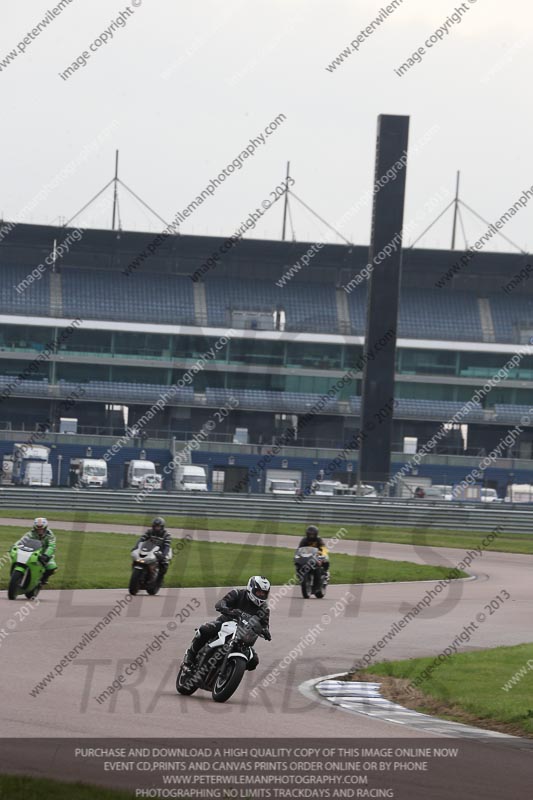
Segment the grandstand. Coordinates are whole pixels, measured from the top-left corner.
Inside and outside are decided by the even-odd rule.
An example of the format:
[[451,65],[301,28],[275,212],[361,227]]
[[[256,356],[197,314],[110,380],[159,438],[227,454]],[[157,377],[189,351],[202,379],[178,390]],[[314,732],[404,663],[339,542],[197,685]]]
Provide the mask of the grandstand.
[[[219,250],[222,240],[212,237],[170,236],[153,254],[127,275],[127,267],[146,251],[154,235],[120,231],[87,230],[68,254],[28,282],[28,277],[69,231],[55,227],[19,224],[0,242],[0,457],[21,435],[52,419],[50,440],[61,455],[62,441],[52,435],[60,402],[82,385],[83,396],[72,413],[78,420],[78,458],[89,445],[96,456],[108,446],[106,437],[121,435],[125,416],[132,426],[173,384],[180,386],[166,402],[165,407],[145,424],[154,460],[163,463],[232,397],[239,403],[219,424],[193,458],[214,470],[247,470],[254,457],[290,426],[294,426],[295,439],[271,461],[272,468],[301,471],[303,480],[325,468],[331,456],[357,433],[361,410],[362,362],[367,296],[365,280],[351,291],[345,291],[349,282],[368,263],[368,248],[326,244],[310,264],[282,287],[275,284],[291,265],[309,249],[309,243],[242,240],[196,283],[189,277]],[[394,452],[402,453],[406,437],[416,437],[421,445],[468,402],[474,393],[533,337],[533,291],[525,281],[512,293],[501,291],[527,260],[523,255],[480,253],[442,289],[435,284],[458,258],[450,251],[404,250],[394,411]],[[419,467],[446,484],[455,473],[459,477],[479,452],[489,452],[510,426],[518,423],[533,405],[533,355],[522,355],[507,377],[478,403],[472,404],[462,425],[440,440],[438,449]],[[533,434],[528,426],[509,453],[508,473],[530,472]],[[54,353],[46,348],[73,319],[83,320]],[[236,428],[248,428],[250,445],[243,448],[231,443]],[[339,470],[338,478],[351,480],[357,461],[357,453]],[[351,380],[328,396],[332,386],[358,363]],[[115,485],[121,485],[122,471],[115,470]]]

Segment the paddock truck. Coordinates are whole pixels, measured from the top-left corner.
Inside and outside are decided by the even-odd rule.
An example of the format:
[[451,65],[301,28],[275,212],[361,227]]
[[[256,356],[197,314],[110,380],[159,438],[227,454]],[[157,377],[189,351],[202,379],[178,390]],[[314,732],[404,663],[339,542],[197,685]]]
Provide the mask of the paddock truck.
[[259,636],[264,636],[264,630],[258,616],[241,612],[239,621],[232,620],[222,623],[220,632],[199,651],[196,662],[191,669],[182,662],[176,680],[177,693],[184,695],[191,695],[198,689],[211,691],[213,701],[221,703],[227,701],[234,693],[240,684],[246,670],[253,662],[257,663],[253,647]]
[[[133,563],[129,586],[129,593],[134,596],[141,590],[146,590],[149,595],[156,595],[161,587],[163,576],[160,575],[160,561],[162,554],[159,546],[149,540],[142,543],[131,551],[131,555]],[[172,557],[172,550],[168,555],[169,561]]]
[[38,540],[33,540],[23,545],[15,545],[10,549],[11,570],[7,593],[9,600],[14,600],[23,593],[29,600],[36,598],[41,588],[41,580],[46,568],[39,560],[43,544]]
[[326,559],[317,548],[308,546],[298,548],[295,553],[294,560],[297,578],[301,586],[302,595],[304,599],[308,599],[313,593],[317,599],[321,599],[325,596],[328,579],[322,564]]

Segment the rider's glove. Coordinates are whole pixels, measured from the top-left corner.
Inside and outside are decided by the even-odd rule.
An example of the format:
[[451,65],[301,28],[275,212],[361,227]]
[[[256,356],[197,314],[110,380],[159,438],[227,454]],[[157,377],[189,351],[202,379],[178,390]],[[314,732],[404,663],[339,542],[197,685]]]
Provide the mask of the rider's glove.
[[264,633],[264,639],[267,641],[271,641],[272,638],[269,630],[265,630]]
[[43,554],[41,554],[40,556],[39,554],[38,561],[44,566],[46,566],[50,560],[49,557]]

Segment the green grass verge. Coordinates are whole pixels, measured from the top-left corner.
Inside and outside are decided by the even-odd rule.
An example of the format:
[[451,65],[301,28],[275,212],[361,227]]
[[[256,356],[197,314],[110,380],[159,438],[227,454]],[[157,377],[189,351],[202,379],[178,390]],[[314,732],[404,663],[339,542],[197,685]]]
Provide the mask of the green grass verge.
[[75,800],[132,800],[136,796],[129,792],[110,790],[105,788],[78,783],[62,783],[47,779],[39,779],[22,776],[10,776],[0,775],[0,800],[71,800],[75,797]]
[[[527,666],[529,661],[533,666],[533,644],[516,645],[467,653],[460,653],[445,659],[418,687],[421,694],[415,702],[410,702],[406,683],[401,699],[396,693],[397,700],[426,713],[436,713],[445,718],[491,727],[519,735],[533,736],[533,670]],[[419,658],[403,661],[385,662],[371,666],[361,674],[387,676],[412,682],[428,667],[434,662],[434,658]],[[514,675],[515,684],[509,684]]]
[[[423,528],[413,528],[407,529],[392,526],[346,525],[347,532],[346,539],[467,549],[483,547],[482,543],[487,534],[482,532],[465,532],[441,529]],[[305,525],[296,523],[261,520],[250,520],[223,518],[192,517],[164,515],[169,528],[181,528],[191,530],[215,530],[258,533],[269,533],[302,536]],[[498,552],[533,554],[533,535],[501,533],[490,545],[487,549]],[[82,518],[89,522],[112,524],[128,524],[141,527],[151,521],[153,515],[95,512],[91,512]],[[51,511],[48,515],[50,520],[73,521],[82,519],[80,512],[66,512]],[[30,519],[34,515],[27,510],[15,509],[1,509],[0,517],[23,519]],[[326,538],[334,537],[341,526],[323,523],[320,527],[321,535]],[[316,523],[310,512],[308,523]],[[36,509],[35,513],[43,513],[41,509]]]
[[[175,554],[165,580],[165,586],[172,587],[230,586],[245,584],[251,574],[264,574],[276,585],[285,584],[294,574],[291,549],[283,548],[184,540],[182,549]],[[127,587],[131,571],[130,552],[138,536],[113,533],[70,532],[57,530],[57,562],[60,568],[51,582],[51,587],[67,589],[114,588]],[[448,575],[448,568],[339,554],[333,554],[331,558],[332,583],[344,584],[422,580],[438,580]],[[18,527],[0,528],[0,553],[4,553],[27,529]],[[6,564],[0,570],[0,588],[6,588],[10,565]],[[70,575],[66,569],[67,563],[72,565]]]

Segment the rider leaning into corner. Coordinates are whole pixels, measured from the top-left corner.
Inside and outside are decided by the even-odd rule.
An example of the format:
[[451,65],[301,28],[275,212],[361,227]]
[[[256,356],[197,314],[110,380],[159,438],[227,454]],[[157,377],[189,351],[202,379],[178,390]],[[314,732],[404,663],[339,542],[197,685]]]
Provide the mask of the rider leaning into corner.
[[155,517],[151,526],[138,540],[135,547],[138,548],[141,543],[149,541],[153,542],[160,547],[160,555],[159,574],[161,583],[169,567],[169,555],[171,551],[171,537],[165,527],[165,520],[161,517]]
[[313,525],[309,525],[306,530],[305,535],[300,541],[298,547],[314,547],[318,549],[320,553],[324,558],[322,565],[328,579],[329,579],[329,569],[330,563],[328,557],[328,551],[325,542],[319,535],[319,531],[317,527]]
[[48,527],[47,519],[43,517],[36,517],[34,521],[32,529],[16,542],[15,546],[22,546],[28,543],[32,540],[37,540],[41,542],[41,552],[38,558],[39,562],[46,568],[40,581],[41,586],[47,584],[50,577],[57,569],[57,565],[54,558],[56,547],[56,541],[54,533]]
[[[193,667],[197,656],[202,647],[217,635],[223,623],[232,620],[238,620],[242,611],[257,616],[262,623],[264,638],[268,641],[272,640],[269,628],[270,612],[268,605],[268,598],[270,590],[270,582],[263,576],[252,576],[249,580],[245,589],[233,589],[215,604],[215,608],[221,615],[215,620],[204,624],[199,627],[191,644],[185,655],[184,662],[188,668]],[[254,649],[252,659],[248,664],[247,670],[254,670],[260,661]]]

